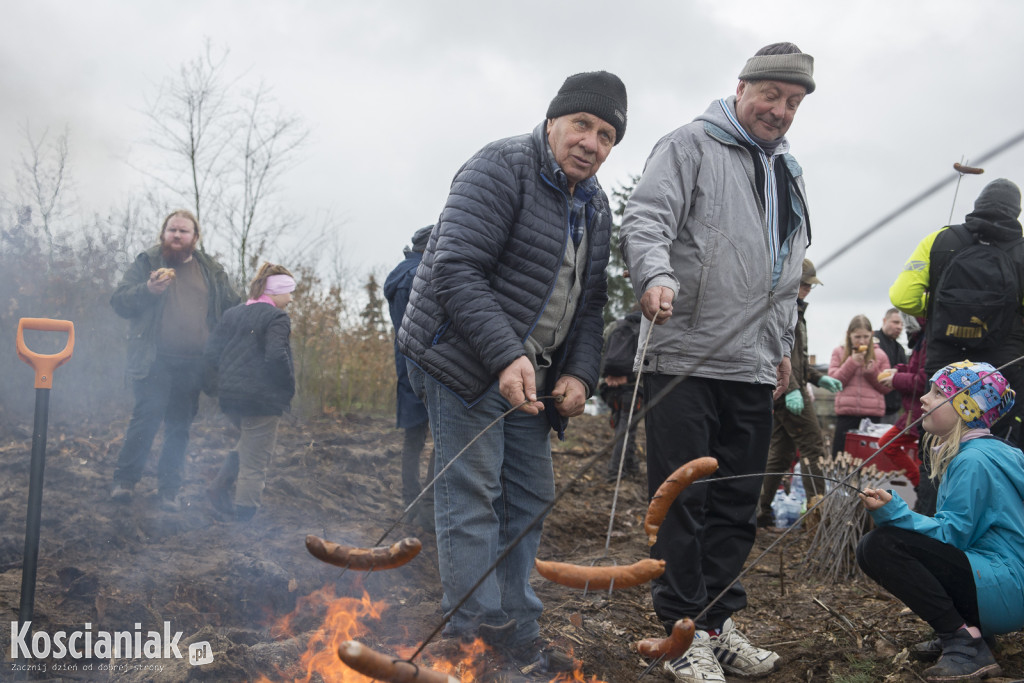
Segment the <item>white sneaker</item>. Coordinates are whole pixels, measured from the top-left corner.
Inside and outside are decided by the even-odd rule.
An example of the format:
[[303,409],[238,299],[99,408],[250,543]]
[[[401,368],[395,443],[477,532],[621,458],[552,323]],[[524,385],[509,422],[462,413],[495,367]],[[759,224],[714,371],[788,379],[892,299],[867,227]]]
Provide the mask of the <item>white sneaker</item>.
[[694,639],[689,649],[682,656],[665,663],[664,668],[672,674],[676,680],[691,683],[725,683],[724,673],[710,646],[710,638],[707,632],[702,630],[697,630],[694,635]]
[[733,621],[730,617],[723,625],[720,635],[709,638],[709,644],[722,668],[731,674],[743,677],[757,677],[771,672],[779,658],[777,653],[753,646],[741,632],[735,628]]

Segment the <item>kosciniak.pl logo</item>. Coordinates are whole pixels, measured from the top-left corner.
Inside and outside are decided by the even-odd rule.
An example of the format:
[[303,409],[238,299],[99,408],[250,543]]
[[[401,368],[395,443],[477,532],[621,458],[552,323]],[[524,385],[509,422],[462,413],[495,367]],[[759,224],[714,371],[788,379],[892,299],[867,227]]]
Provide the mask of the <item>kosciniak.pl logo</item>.
[[[43,631],[31,632],[31,622],[22,623],[11,621],[11,659],[95,659],[157,659],[184,658],[178,644],[183,632],[172,631],[169,621],[163,621],[163,631],[143,631],[141,623],[134,623],[134,630],[117,631],[93,630],[91,623],[85,623],[83,629],[57,631],[52,635]],[[207,642],[189,644],[189,661],[195,666],[213,661],[212,650]]]

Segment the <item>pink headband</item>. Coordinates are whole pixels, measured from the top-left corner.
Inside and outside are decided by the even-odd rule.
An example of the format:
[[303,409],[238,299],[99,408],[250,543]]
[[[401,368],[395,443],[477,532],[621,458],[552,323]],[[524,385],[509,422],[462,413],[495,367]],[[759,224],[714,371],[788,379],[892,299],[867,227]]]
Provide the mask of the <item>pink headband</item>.
[[291,276],[282,274],[268,276],[266,283],[264,293],[268,295],[272,295],[289,293],[295,290],[296,286],[296,282]]

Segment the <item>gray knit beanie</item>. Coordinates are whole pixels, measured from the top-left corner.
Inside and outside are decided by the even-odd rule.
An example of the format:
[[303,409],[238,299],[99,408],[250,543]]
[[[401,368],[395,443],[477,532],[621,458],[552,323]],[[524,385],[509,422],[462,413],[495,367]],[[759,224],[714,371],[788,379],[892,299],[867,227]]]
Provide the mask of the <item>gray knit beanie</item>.
[[431,225],[418,229],[414,234],[411,241],[412,247],[412,251],[422,253],[424,252],[434,225]]
[[812,93],[816,87],[813,78],[813,56],[802,52],[794,43],[784,42],[766,45],[747,61],[738,79],[750,82],[765,80],[775,80],[804,86],[808,94]]
[[627,99],[625,86],[617,76],[605,71],[595,71],[575,74],[567,78],[550,104],[545,117],[551,119],[579,112],[585,112],[601,118],[616,130],[616,139],[614,144],[618,144],[624,136],[627,122]]

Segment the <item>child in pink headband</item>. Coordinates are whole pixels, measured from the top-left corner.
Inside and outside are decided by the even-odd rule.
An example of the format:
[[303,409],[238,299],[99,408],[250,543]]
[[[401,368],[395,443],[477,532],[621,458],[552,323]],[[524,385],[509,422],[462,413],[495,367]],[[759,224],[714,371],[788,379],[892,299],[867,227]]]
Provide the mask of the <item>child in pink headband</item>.
[[207,370],[217,376],[217,394],[221,409],[241,428],[240,438],[208,490],[208,495],[215,509],[228,521],[247,521],[254,516],[260,504],[268,467],[275,447],[280,416],[288,409],[295,390],[294,370],[290,345],[290,320],[284,309],[291,301],[297,282],[283,266],[264,263],[250,285],[248,302],[227,311],[209,340],[205,354]]

